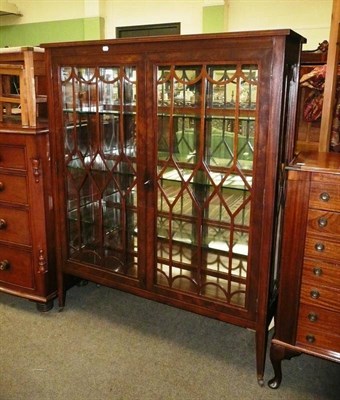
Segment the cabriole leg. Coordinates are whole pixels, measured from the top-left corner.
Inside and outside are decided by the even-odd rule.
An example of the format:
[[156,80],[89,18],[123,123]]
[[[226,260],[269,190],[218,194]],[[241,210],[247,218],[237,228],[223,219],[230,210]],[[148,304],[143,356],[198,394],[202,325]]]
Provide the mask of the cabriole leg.
[[283,359],[291,359],[292,357],[300,355],[302,353],[295,350],[290,349],[276,343],[272,343],[270,350],[270,357],[271,361],[274,371],[275,377],[268,381],[268,386],[273,389],[277,389],[280,385],[282,380],[282,372],[281,363]]

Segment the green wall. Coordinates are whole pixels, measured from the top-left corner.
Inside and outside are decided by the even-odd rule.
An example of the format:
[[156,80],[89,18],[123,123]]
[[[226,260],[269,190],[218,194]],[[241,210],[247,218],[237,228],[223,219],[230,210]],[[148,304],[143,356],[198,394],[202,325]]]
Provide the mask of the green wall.
[[222,32],[225,30],[224,21],[224,6],[222,5],[220,6],[208,6],[203,8],[203,25],[202,29],[203,33],[209,33]]
[[[26,24],[20,24],[0,26],[0,47],[31,46],[35,46],[44,43],[90,40],[105,39],[105,19],[101,17],[94,17],[92,18],[86,18],[65,20]],[[224,31],[224,5],[219,6],[213,6],[203,7],[202,33],[207,33],[220,32]]]
[[0,47],[31,46],[36,46],[42,43],[89,40],[102,39],[104,36],[104,19],[100,17],[95,17],[93,18],[75,19],[69,20],[44,22],[40,23],[22,24],[4,26],[0,26]]

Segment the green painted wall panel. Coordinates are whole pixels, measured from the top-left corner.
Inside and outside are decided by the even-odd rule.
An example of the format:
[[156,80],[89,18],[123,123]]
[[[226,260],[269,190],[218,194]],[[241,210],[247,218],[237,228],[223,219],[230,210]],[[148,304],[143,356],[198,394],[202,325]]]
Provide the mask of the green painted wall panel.
[[99,39],[103,38],[104,26],[104,19],[96,16],[95,18],[77,19],[58,21],[54,21],[38,23],[0,26],[0,47],[27,46],[36,46],[42,43],[72,41],[78,41],[95,39]]
[[203,22],[202,27],[203,33],[209,33],[222,32],[225,30],[224,27],[225,26],[224,21],[224,6],[222,5],[220,6],[211,6],[203,7]]
[[105,21],[104,18],[99,18],[95,17],[93,18],[87,18],[83,20],[84,24],[84,35],[83,39],[85,40],[104,39],[105,32],[104,25]]

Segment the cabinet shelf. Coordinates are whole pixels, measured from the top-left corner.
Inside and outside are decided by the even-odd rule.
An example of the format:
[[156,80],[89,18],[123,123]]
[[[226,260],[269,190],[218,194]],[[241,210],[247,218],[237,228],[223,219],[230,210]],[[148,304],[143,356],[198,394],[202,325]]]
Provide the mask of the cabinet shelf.
[[[157,114],[159,116],[167,116],[184,117],[201,118],[201,108],[185,107],[175,107],[172,109],[168,107],[164,106],[159,106]],[[213,118],[214,117],[226,117],[235,118],[235,108],[225,108],[227,109],[207,107],[204,112],[204,116]],[[256,110],[250,109],[238,109],[238,113],[239,117],[244,119],[256,117]]]
[[[119,115],[121,112],[121,108],[118,106],[107,108],[103,106],[94,106],[92,107],[88,107],[74,108],[76,109],[70,108],[65,108],[64,107],[63,112],[68,113],[75,113],[81,115],[92,115],[97,113],[103,115],[108,114]],[[134,115],[136,114],[136,110],[135,106],[125,105],[122,108],[124,115]]]
[[160,177],[161,181],[188,182],[193,185],[197,185],[212,186],[212,181],[214,184],[214,186],[220,186],[227,189],[234,189],[243,191],[247,191],[251,188],[253,179],[252,176],[247,176],[242,179],[242,177],[238,175],[232,175],[226,176],[224,171],[218,172],[210,172],[209,177],[211,181],[206,178],[202,177],[197,179],[191,180],[189,179],[193,177],[194,170],[190,171],[179,171],[175,168],[164,173]]

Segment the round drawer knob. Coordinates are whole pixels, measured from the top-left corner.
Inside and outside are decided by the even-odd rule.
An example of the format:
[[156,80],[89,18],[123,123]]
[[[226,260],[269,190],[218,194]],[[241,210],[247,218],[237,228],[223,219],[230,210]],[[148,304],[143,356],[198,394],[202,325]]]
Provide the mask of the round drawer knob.
[[7,225],[7,224],[6,220],[2,219],[0,219],[0,229],[6,229]]
[[2,182],[0,182],[0,192],[4,191],[5,187],[4,183]]
[[307,337],[306,338],[307,342],[312,343],[316,342],[315,341],[315,336],[310,334],[309,334],[305,336]]
[[328,194],[330,193],[324,192],[320,194],[320,198],[322,201],[327,202],[330,200],[330,195]]
[[323,252],[325,249],[325,245],[322,243],[316,243],[315,246],[314,245],[316,251],[319,252]]
[[3,271],[8,270],[10,268],[10,264],[8,260],[4,260],[0,261],[0,270]]
[[313,274],[316,276],[321,276],[322,274],[322,268],[318,267],[314,267],[313,270]]
[[310,312],[308,315],[308,320],[311,322],[316,322],[318,318],[317,314],[313,312]]
[[318,299],[320,296],[320,294],[318,290],[312,290],[310,293],[311,298],[316,299]]
[[318,219],[318,224],[320,228],[323,228],[327,226],[328,222],[328,220],[326,218],[322,217]]

